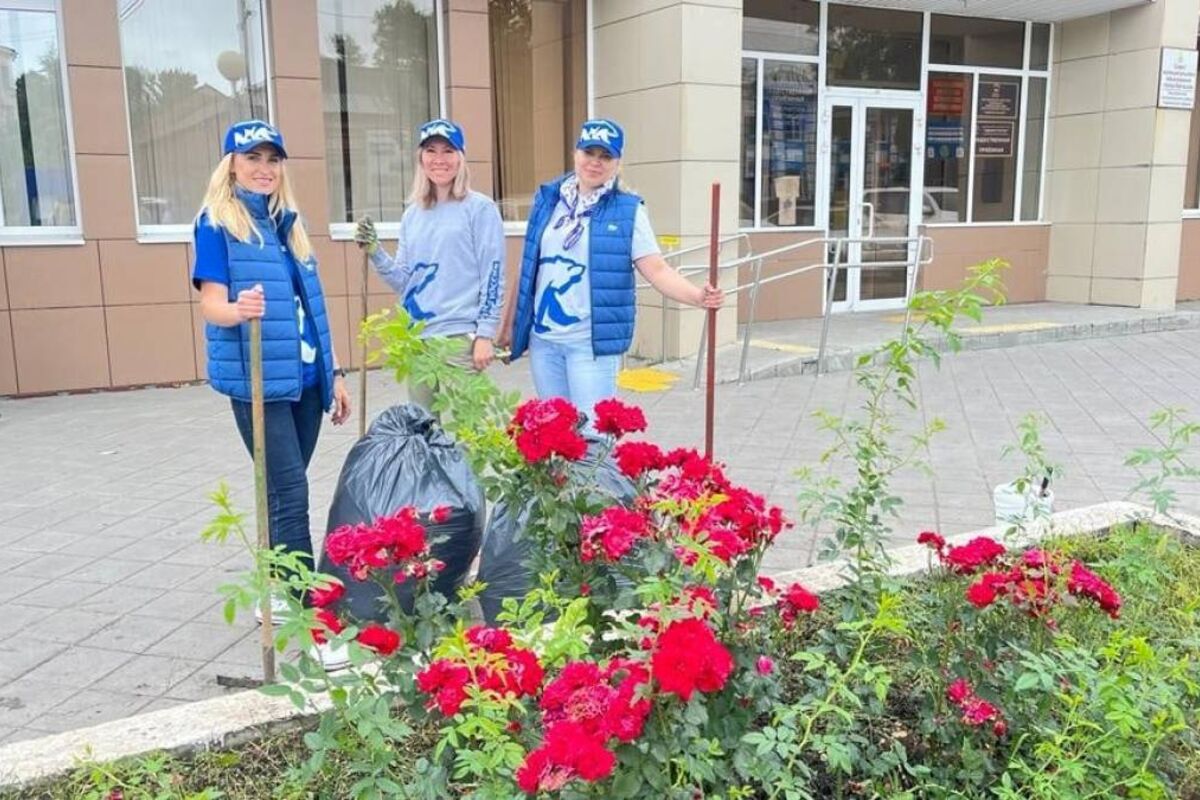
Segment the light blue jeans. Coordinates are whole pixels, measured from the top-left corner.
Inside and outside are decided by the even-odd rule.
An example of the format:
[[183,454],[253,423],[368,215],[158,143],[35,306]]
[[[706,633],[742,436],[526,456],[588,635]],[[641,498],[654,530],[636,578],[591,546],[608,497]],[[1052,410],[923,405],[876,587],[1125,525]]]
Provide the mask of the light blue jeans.
[[591,341],[572,343],[553,342],[533,335],[530,345],[531,371],[537,395],[541,398],[562,397],[567,399],[591,419],[594,415],[594,407],[597,402],[615,396],[617,392],[616,380],[620,364],[620,356],[594,356]]

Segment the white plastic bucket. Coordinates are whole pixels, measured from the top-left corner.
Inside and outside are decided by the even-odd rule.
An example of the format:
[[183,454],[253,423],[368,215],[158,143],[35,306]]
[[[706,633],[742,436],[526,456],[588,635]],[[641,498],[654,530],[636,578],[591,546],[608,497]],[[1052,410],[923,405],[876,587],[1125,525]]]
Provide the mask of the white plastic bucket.
[[996,486],[993,493],[995,516],[995,524],[1001,526],[1017,526],[1026,524],[1038,518],[1047,516],[1052,513],[1053,508],[1054,492],[1048,488],[1044,494],[1039,494],[1037,486],[1028,486],[1025,492],[1018,491],[1016,481]]

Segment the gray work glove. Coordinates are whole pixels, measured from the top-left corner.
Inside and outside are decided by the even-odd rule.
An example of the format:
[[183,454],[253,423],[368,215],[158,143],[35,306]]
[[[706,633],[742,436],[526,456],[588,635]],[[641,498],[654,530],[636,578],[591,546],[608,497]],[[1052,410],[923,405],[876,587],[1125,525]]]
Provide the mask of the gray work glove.
[[379,242],[378,235],[373,222],[369,216],[364,216],[357,224],[354,236],[354,240],[360,248],[364,249],[368,255],[373,255],[379,247]]

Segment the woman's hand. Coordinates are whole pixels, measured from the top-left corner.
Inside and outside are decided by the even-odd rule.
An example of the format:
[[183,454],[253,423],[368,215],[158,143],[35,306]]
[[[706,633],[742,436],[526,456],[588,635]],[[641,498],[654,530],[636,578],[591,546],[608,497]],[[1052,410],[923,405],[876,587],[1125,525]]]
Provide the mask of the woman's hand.
[[373,255],[379,246],[379,242],[378,235],[372,220],[369,216],[364,216],[358,223],[355,230],[354,239],[360,248],[365,250],[368,255]]
[[494,350],[492,340],[485,338],[479,337],[474,340],[472,348],[472,359],[474,367],[477,371],[483,371],[491,364],[494,358]]
[[718,287],[714,287],[710,284],[706,284],[705,286],[701,287],[695,302],[693,304],[699,307],[707,309],[718,309],[723,305],[725,297],[723,291]]
[[243,290],[238,293],[235,305],[238,317],[242,322],[263,317],[265,313],[265,300],[261,284],[257,284],[251,289]]
[[349,391],[347,390],[344,377],[339,375],[334,378],[333,393],[333,408],[331,414],[331,420],[334,425],[340,425],[347,421],[351,413],[351,401]]

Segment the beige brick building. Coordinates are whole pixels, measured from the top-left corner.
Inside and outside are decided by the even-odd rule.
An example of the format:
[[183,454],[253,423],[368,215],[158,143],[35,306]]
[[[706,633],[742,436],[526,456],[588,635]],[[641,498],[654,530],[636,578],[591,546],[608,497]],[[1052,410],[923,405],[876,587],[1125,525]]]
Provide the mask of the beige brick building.
[[[1200,114],[1194,112],[1198,0],[582,0],[0,0],[0,396],[198,380],[205,374],[202,324],[189,278],[191,222],[228,122],[253,116],[269,118],[284,131],[303,212],[317,248],[339,352],[351,365],[362,278],[360,256],[348,241],[354,219],[368,212],[393,233],[411,176],[413,136],[422,120],[446,114],[465,126],[475,187],[496,197],[510,231],[509,270],[515,269],[524,219],[536,184],[566,170],[578,124],[589,115],[611,116],[627,128],[624,177],[643,195],[665,250],[705,241],[710,183],[722,183],[721,229],[733,248],[759,253],[808,242],[766,262],[764,275],[830,260],[833,241],[842,237],[848,264],[914,260],[919,236],[935,256],[917,282],[925,287],[954,285],[971,263],[998,255],[1014,266],[1007,280],[1012,301],[1052,300],[1162,308],[1200,296]],[[902,306],[912,273],[899,268],[842,271],[832,297],[835,313]],[[658,298],[647,296],[639,313],[638,349],[678,353],[694,347],[697,316],[671,307],[664,324]],[[828,290],[815,271],[773,285],[760,301],[759,320],[819,315]],[[372,309],[393,302],[387,286],[368,279]],[[722,335],[732,336],[735,315],[725,314]]]

